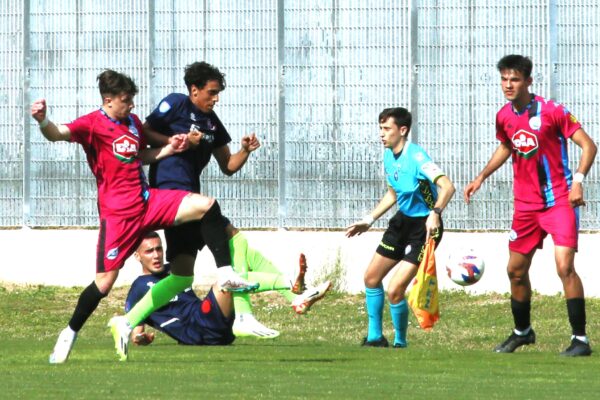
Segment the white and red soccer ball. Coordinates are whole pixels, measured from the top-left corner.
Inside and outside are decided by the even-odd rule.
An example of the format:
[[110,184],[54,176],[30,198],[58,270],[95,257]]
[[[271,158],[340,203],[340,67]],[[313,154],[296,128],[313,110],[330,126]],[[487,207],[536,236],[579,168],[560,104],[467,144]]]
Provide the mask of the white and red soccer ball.
[[481,278],[484,272],[485,266],[484,260],[472,249],[464,249],[462,250],[456,251],[451,254],[446,264],[446,270],[450,279],[455,283],[462,286],[468,286],[477,283]]

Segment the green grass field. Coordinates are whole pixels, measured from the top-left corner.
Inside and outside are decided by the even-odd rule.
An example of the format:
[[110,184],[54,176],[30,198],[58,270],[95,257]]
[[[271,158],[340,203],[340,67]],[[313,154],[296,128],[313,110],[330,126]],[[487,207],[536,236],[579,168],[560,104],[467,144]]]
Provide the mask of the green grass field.
[[[101,305],[81,333],[68,362],[63,365],[48,365],[47,359],[59,331],[66,325],[81,288],[68,289],[51,287],[0,287],[0,399],[108,399],[163,399],[225,398],[248,399],[382,398],[401,399],[600,399],[599,353],[585,358],[568,359],[557,355],[568,344],[570,331],[563,299],[559,296],[535,296],[532,312],[538,343],[508,355],[491,353],[493,346],[504,339],[512,326],[508,297],[499,295],[469,296],[459,291],[441,293],[441,319],[431,333],[417,329],[412,315],[408,349],[363,348],[358,345],[367,328],[362,296],[332,294],[314,307],[308,315],[298,316],[274,294],[263,294],[255,296],[256,316],[267,325],[282,332],[279,338],[272,340],[239,339],[230,347],[196,347],[180,346],[160,333],[152,346],[132,348],[130,362],[120,363],[116,360],[110,335],[104,325],[112,314],[121,312],[126,289],[116,289]],[[588,330],[594,346],[599,325],[600,299],[587,299]],[[387,313],[385,335],[390,339],[393,335]]]

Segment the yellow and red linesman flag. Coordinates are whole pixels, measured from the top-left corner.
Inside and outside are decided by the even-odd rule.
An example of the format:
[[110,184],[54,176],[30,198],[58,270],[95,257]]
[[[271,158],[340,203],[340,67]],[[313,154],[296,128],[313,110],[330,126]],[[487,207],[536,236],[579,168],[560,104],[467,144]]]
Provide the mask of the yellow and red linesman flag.
[[434,239],[430,238],[424,249],[424,253],[408,297],[408,303],[413,311],[421,327],[426,330],[432,329],[435,323],[439,318],[439,303],[438,284],[434,251],[435,247]]

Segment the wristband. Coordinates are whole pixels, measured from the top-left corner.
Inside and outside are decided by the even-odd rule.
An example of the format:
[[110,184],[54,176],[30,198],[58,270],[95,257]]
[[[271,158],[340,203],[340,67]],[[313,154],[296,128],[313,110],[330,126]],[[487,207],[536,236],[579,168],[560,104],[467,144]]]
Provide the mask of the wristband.
[[370,226],[374,223],[375,219],[371,216],[373,215],[368,214],[363,217],[362,222],[368,224]]
[[441,209],[443,208],[436,207],[431,210],[439,216],[441,216],[443,210]]
[[39,129],[43,129],[48,126],[49,122],[49,120],[47,116],[46,116],[43,121],[39,122]]
[[584,173],[576,172],[573,177],[573,182],[578,183],[582,183],[585,177]]

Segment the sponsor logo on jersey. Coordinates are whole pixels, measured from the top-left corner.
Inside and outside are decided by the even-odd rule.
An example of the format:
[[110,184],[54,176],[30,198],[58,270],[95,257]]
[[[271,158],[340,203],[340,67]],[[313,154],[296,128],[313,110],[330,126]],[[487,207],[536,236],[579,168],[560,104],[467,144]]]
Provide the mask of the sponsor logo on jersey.
[[116,259],[119,253],[119,251],[118,247],[116,248],[110,249],[107,253],[106,257],[108,260],[112,260]]
[[121,161],[127,163],[131,163],[135,160],[138,153],[139,144],[137,140],[130,137],[125,134],[117,139],[113,143],[113,152],[116,157]]
[[214,142],[215,138],[213,133],[211,132],[204,132],[204,135],[202,139],[211,144]]
[[527,159],[531,157],[536,154],[539,147],[538,143],[538,139],[536,135],[530,132],[523,130],[519,130],[512,136],[511,140],[513,144],[513,149],[521,156]]
[[509,241],[513,241],[517,239],[518,236],[515,230],[511,230],[509,233]]
[[572,114],[569,114],[569,118],[572,123],[577,124],[578,122],[577,118]]
[[204,141],[210,144],[214,142],[214,134],[211,132],[204,130],[199,126],[193,123],[190,127],[190,132],[197,132],[202,134],[201,138],[200,140]]

